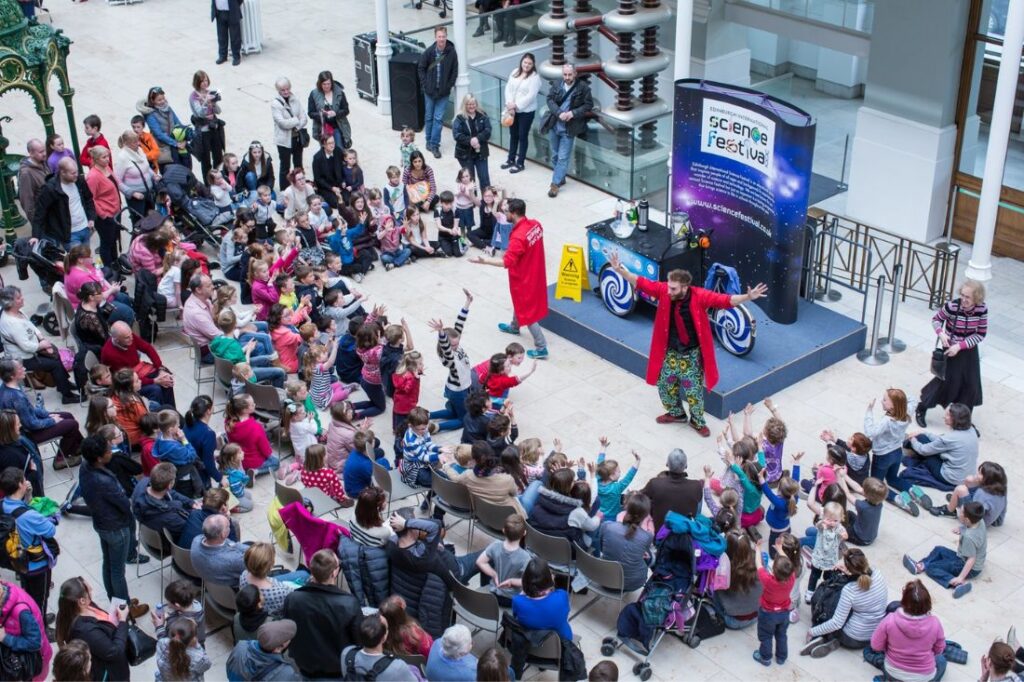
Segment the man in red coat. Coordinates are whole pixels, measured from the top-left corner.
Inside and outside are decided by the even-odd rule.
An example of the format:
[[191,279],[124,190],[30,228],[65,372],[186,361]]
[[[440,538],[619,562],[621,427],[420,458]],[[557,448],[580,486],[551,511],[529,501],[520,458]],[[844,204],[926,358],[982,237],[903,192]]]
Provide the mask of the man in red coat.
[[528,357],[545,360],[548,356],[546,340],[539,322],[548,313],[548,308],[543,229],[540,223],[525,217],[526,205],[522,199],[509,199],[508,204],[508,216],[513,225],[507,249],[502,259],[477,256],[471,262],[505,268],[508,272],[509,285],[514,312],[511,322],[498,324],[499,330],[518,336],[521,326],[527,327],[533,338],[535,349],[527,351]]
[[[718,380],[713,341],[707,310],[711,308],[728,308],[762,297],[768,290],[763,283],[748,289],[746,294],[731,296],[692,286],[692,275],[684,270],[673,270],[668,273],[666,282],[655,282],[629,272],[621,263],[617,253],[613,252],[609,258],[610,265],[641,293],[656,299],[658,303],[649,356],[646,378],[648,384],[657,386],[666,413],[657,417],[657,423],[689,422],[696,431],[706,438],[711,434],[704,417],[704,388],[714,388]],[[684,401],[690,412],[687,419]]]

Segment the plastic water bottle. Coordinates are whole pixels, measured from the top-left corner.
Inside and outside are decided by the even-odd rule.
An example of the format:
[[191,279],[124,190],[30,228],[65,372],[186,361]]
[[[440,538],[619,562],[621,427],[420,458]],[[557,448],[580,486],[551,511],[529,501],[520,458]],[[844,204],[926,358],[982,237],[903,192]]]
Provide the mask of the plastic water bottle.
[[36,407],[41,410],[45,410],[45,407],[43,397],[41,392],[36,391]]

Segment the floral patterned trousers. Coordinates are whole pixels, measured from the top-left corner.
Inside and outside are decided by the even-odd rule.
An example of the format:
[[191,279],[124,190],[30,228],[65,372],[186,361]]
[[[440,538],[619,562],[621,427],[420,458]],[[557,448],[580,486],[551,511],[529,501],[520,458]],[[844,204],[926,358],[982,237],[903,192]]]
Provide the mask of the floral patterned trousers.
[[676,417],[684,417],[687,411],[684,407],[684,402],[688,408],[690,421],[699,428],[706,424],[704,413],[704,377],[700,349],[696,347],[686,351],[667,350],[657,382],[659,397],[668,413]]

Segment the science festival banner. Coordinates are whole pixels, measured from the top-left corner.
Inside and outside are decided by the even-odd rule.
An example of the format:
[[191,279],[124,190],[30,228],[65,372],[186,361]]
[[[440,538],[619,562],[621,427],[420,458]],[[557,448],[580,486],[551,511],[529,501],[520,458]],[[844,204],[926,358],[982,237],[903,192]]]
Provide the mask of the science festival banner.
[[675,83],[671,210],[686,212],[694,229],[713,230],[709,260],[736,268],[744,288],[764,281],[770,290],[762,306],[771,320],[787,324],[796,322],[804,242],[804,230],[815,136],[815,122],[809,114],[778,99],[753,90],[695,79],[682,79]]

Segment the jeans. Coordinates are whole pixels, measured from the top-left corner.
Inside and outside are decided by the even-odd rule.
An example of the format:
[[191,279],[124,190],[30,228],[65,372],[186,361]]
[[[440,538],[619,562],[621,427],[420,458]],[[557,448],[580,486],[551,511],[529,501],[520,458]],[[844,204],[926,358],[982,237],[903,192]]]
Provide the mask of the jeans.
[[788,648],[787,633],[789,622],[789,610],[770,612],[763,609],[759,609],[757,621],[757,634],[760,644],[759,651],[763,660],[770,660],[772,656],[772,645],[773,639],[775,644],[775,656],[778,661],[785,661],[788,656]]
[[446,407],[442,410],[431,412],[429,416],[432,419],[438,419],[443,420],[438,423],[439,430],[444,431],[460,429],[463,427],[463,419],[466,413],[465,400],[469,389],[460,391],[451,390],[446,384],[444,391],[446,399]]
[[507,162],[520,166],[524,165],[529,143],[529,135],[536,115],[535,111],[523,113],[517,111],[514,116],[513,123],[509,130],[510,139]]
[[92,232],[88,227],[73,231],[70,234],[70,239],[68,243],[71,247],[80,244],[88,245],[91,239]]
[[396,267],[400,267],[408,261],[412,254],[411,249],[406,246],[402,246],[399,250],[392,252],[381,251],[380,256],[382,263],[391,263]]
[[255,469],[257,475],[277,470],[280,465],[280,461],[277,456],[272,454],[264,462],[261,466]]
[[95,530],[100,539],[102,559],[102,580],[109,600],[115,597],[128,601],[129,596],[125,573],[125,567],[129,554],[131,542],[131,530],[127,527],[114,530]]
[[888,453],[881,455],[876,454],[871,461],[870,476],[887,483],[889,488],[887,499],[891,502],[898,493],[906,489],[906,483],[898,477],[902,453],[899,448]]
[[[959,556],[956,551],[946,547],[936,546],[922,561],[927,575],[944,587],[950,587],[950,580],[960,575],[966,563],[965,559]],[[979,573],[971,570],[967,577],[972,579]]]
[[[270,336],[264,331],[259,331],[255,332],[244,332],[239,335],[238,340],[243,347],[251,340],[256,339],[256,344],[252,352],[251,360],[258,356],[267,356],[272,355],[275,351]],[[264,323],[255,323],[259,325]]]
[[170,408],[175,408],[176,404],[173,387],[165,388],[155,383],[141,386],[139,393],[151,401]]
[[135,322],[135,316],[130,297],[126,294],[119,292],[114,295],[114,300],[109,303],[113,308],[107,319],[109,325],[119,321],[124,322],[130,326]]
[[233,59],[240,59],[241,39],[241,19],[234,21],[229,20],[230,11],[216,10],[216,25],[218,41],[218,58],[227,58],[230,38],[230,49]]
[[[883,671],[883,679],[888,680],[894,680],[885,671],[885,653],[881,651],[876,651],[867,646],[863,651],[863,657],[865,661],[877,669]],[[935,656],[936,671],[934,677],[932,678],[933,682],[938,682],[943,678],[947,665],[947,661],[944,655],[940,653]]]
[[476,563],[477,559],[484,551],[480,550],[481,551],[471,552],[461,556],[456,556],[455,559],[459,567],[459,573],[457,577],[463,584],[467,584],[472,577],[480,573],[479,568]]
[[[542,350],[546,349],[546,340],[539,322],[536,322],[526,326],[531,335],[536,349],[538,350]],[[517,319],[514,314],[510,323],[511,331],[519,332],[520,326]]]
[[[278,388],[283,388],[287,375],[285,370],[279,367],[267,366],[257,366],[254,362],[250,362],[257,382],[268,382],[272,385]],[[251,361],[258,360],[269,359],[265,356],[255,358],[251,358]]]
[[464,157],[456,159],[461,167],[469,169],[472,177],[476,181],[479,188],[485,188],[490,186],[490,180],[488,162],[488,158],[469,158]]
[[448,101],[448,96],[443,97],[433,98],[424,93],[425,111],[425,117],[424,134],[426,141],[427,150],[440,149],[441,135],[443,128],[443,120]]
[[573,147],[575,138],[563,132],[558,132],[557,127],[549,132],[549,136],[551,151],[551,158],[553,169],[553,173],[551,183],[559,186],[564,181],[568,171],[569,162]]

